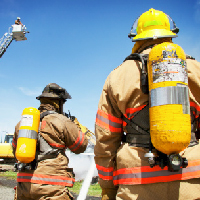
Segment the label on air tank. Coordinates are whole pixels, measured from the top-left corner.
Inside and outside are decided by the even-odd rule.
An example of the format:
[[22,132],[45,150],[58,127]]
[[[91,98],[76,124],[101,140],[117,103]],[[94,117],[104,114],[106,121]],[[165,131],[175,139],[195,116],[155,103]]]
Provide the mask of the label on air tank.
[[33,115],[22,115],[21,119],[20,126],[28,126],[32,127],[33,123]]
[[160,61],[153,63],[152,67],[153,75],[153,83],[157,83],[167,81],[179,81],[184,83],[188,83],[188,79],[186,63],[185,61],[179,58],[164,58],[166,59],[162,62]]

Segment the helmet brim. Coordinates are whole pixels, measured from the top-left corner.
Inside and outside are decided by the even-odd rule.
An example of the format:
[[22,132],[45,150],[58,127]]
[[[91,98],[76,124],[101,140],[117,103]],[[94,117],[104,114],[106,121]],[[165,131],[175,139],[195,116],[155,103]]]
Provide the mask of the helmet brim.
[[136,35],[132,40],[133,42],[141,40],[151,39],[164,38],[168,37],[171,38],[177,37],[177,35],[171,31],[170,30],[162,29],[151,29],[153,30],[144,31],[140,34]]
[[71,99],[71,96],[68,94],[62,98],[57,95],[50,93],[44,93],[35,98],[38,100],[40,100],[40,98],[45,98],[58,99],[58,100],[62,99],[66,101],[66,99]]
[[70,95],[66,90],[55,83],[49,83],[44,89],[42,93],[42,94],[35,98],[39,100],[41,99],[39,98],[47,98],[58,99],[66,101],[66,99],[71,99],[71,96]]

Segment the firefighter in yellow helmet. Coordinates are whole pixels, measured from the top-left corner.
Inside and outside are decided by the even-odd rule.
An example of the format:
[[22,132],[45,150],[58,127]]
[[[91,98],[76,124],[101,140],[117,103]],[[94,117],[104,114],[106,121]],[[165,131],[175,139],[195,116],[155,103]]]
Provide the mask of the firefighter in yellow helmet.
[[[129,36],[135,44],[132,49],[132,54],[125,59],[123,63],[110,73],[105,82],[98,106],[95,125],[96,145],[94,150],[95,156],[95,160],[99,175],[99,182],[102,189],[102,200],[126,199],[137,200],[135,199],[156,200],[158,199],[165,200],[171,199],[176,200],[185,200],[200,199],[200,157],[199,132],[200,126],[199,122],[200,118],[200,63],[190,56],[181,63],[172,63],[172,65],[182,66],[180,73],[177,71],[160,73],[154,64],[154,82],[158,81],[158,74],[171,78],[169,73],[173,73],[172,80],[177,73],[182,74],[183,79],[188,74],[188,89],[184,96],[188,96],[188,102],[183,103],[177,91],[175,99],[172,92],[166,102],[171,106],[173,103],[172,99],[183,107],[186,107],[186,113],[190,112],[191,139],[188,146],[179,153],[180,157],[176,157],[171,160],[169,156],[157,151],[152,144],[150,134],[149,110],[155,104],[164,104],[162,101],[163,96],[169,96],[163,93],[164,89],[157,93],[157,102],[150,102],[152,93],[149,94],[147,74],[144,66],[147,66],[149,54],[155,47],[161,44],[166,44],[173,45],[172,38],[177,37],[178,29],[175,23],[168,15],[161,11],[152,9],[142,14],[134,23]],[[178,87],[181,91],[186,89],[186,83],[179,83]],[[175,88],[170,86],[170,93]],[[174,168],[181,163],[178,170]],[[176,51],[174,51],[176,61]],[[185,67],[187,63],[187,71]],[[163,161],[167,158],[167,162]]]
[[[74,199],[67,187],[73,187],[75,180],[74,174],[72,168],[68,168],[69,158],[66,156],[65,151],[68,147],[73,152],[77,154],[84,152],[87,146],[88,142],[86,137],[75,124],[70,119],[63,115],[63,106],[67,99],[71,99],[71,97],[66,90],[55,83],[49,83],[44,89],[40,96],[36,97],[40,102],[40,106],[38,110],[40,111],[40,119],[41,123],[39,132],[37,153],[36,159],[32,163],[23,165],[20,163],[16,164],[19,171],[17,175],[17,186],[15,199],[19,200],[52,199],[58,200],[63,199]],[[16,151],[20,122],[16,126],[13,141],[13,151]]]

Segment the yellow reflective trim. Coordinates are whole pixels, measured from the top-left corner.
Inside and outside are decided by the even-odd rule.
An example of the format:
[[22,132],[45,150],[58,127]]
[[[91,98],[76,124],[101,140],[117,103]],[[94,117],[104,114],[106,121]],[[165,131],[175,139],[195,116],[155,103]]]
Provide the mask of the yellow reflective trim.
[[144,23],[144,27],[146,27],[156,25],[162,25],[164,24],[160,21],[156,21],[155,20],[151,21],[147,21]]

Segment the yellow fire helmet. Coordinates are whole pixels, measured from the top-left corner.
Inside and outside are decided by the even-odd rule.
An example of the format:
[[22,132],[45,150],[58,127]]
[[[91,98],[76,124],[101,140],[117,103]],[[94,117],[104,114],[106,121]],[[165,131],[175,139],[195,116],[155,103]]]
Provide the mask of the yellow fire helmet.
[[172,38],[178,36],[176,35],[179,31],[179,30],[176,26],[175,22],[166,14],[163,12],[152,8],[148,11],[147,11],[137,18],[132,27],[131,30],[130,35],[129,33],[128,37],[131,38],[133,37],[132,41],[134,42],[140,40],[150,39],[154,39],[168,37]]

